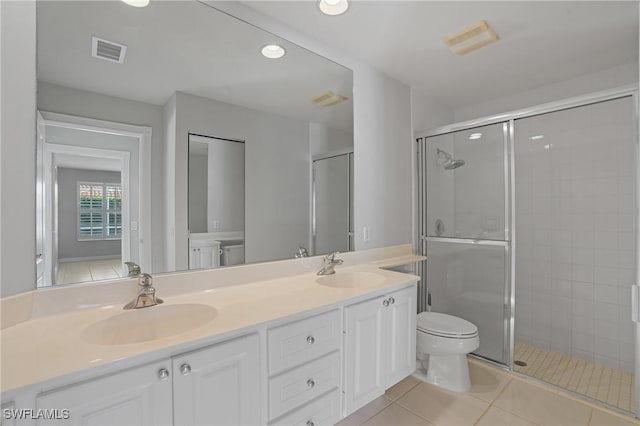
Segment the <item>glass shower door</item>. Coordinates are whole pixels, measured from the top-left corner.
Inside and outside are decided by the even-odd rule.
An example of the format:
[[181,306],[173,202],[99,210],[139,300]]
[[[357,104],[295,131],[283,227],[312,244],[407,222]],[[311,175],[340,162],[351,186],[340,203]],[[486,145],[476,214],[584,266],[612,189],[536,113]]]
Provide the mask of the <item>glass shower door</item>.
[[426,267],[423,278],[426,283],[426,304],[421,309],[453,315],[474,323],[479,328],[480,346],[475,354],[506,365],[510,364],[510,299],[511,277],[508,187],[509,175],[508,122],[490,125],[422,138],[418,140],[419,197],[422,252],[427,256]]

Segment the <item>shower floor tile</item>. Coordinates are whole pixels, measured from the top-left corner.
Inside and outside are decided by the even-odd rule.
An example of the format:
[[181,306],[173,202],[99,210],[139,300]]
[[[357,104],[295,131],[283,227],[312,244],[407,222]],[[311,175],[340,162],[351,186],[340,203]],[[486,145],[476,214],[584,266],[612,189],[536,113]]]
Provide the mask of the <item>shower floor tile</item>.
[[567,355],[551,351],[526,344],[516,342],[514,360],[526,362],[526,366],[514,365],[515,371],[592,398],[623,410],[631,412],[635,412],[635,396],[634,375],[626,372]]

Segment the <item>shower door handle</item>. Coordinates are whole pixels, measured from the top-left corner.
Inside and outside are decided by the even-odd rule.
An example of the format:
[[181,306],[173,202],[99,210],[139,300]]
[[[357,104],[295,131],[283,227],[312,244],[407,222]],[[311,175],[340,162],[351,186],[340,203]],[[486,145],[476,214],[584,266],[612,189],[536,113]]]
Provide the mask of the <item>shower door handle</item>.
[[640,296],[640,286],[636,285],[632,285],[632,298],[631,302],[632,308],[632,321],[636,323],[640,323],[640,314],[639,310]]

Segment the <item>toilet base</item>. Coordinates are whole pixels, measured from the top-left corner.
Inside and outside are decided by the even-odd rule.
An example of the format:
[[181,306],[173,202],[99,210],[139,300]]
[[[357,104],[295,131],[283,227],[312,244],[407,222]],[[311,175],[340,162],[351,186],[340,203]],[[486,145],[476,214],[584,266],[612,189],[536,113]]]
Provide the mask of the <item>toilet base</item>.
[[467,355],[445,355],[441,356],[435,355],[429,355],[427,363],[427,368],[426,372],[419,368],[414,372],[413,376],[425,382],[444,389],[455,392],[468,392],[471,387],[468,364]]

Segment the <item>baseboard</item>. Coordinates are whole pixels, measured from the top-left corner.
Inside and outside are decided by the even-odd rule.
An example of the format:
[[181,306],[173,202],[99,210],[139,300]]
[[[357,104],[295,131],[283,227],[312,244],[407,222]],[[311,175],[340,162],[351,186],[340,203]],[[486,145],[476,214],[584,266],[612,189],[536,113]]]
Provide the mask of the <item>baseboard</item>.
[[58,259],[59,263],[65,263],[72,262],[85,261],[100,260],[119,259],[122,257],[118,255],[106,255],[104,256],[90,256],[86,257],[66,258],[62,258]]

